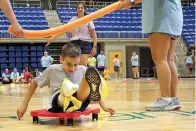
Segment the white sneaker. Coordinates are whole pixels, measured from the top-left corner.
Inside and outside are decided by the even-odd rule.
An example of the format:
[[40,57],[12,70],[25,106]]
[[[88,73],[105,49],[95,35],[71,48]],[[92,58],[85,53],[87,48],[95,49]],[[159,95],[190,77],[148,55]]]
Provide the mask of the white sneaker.
[[172,97],[172,100],[175,107],[175,109],[180,109],[181,107],[178,97]]
[[151,111],[168,111],[173,110],[177,107],[174,105],[174,103],[172,99],[167,100],[169,99],[164,98],[161,98],[157,99],[157,100],[154,104],[148,105],[146,106],[146,110]]

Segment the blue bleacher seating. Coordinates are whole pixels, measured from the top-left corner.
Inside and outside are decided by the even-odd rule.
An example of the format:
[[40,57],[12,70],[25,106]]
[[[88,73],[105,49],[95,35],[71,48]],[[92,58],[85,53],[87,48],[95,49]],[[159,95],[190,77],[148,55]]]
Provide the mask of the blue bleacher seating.
[[5,58],[0,58],[0,63],[6,63],[7,61],[7,59]]
[[22,58],[16,58],[16,61],[17,63],[21,63],[22,62]]
[[29,62],[28,57],[23,57],[22,62],[24,63],[28,63]]
[[22,53],[20,52],[16,52],[16,57],[22,57]]
[[0,65],[2,70],[4,71],[4,69],[8,67],[7,64],[2,64]]
[[7,57],[6,52],[0,52],[0,59],[2,57],[6,57],[6,55]]
[[[16,64],[16,68],[22,68],[22,63],[17,62]],[[20,62],[22,62],[21,60]]]
[[37,62],[37,58],[35,57],[31,57],[31,62]]
[[9,63],[15,63],[15,58],[9,58]]
[[28,57],[28,52],[22,52],[22,56],[24,57]]
[[15,52],[9,52],[9,57],[15,57]]
[[17,71],[20,75],[22,73],[22,69],[21,68],[17,68]]
[[37,68],[37,63],[31,63],[31,67],[33,68]]
[[28,51],[28,46],[22,46],[22,51]]
[[195,34],[195,6],[188,7],[187,5],[187,7],[183,7],[183,10],[184,22],[182,36],[184,40],[187,45],[187,46],[191,43],[195,43],[195,36],[194,38]]
[[50,51],[49,46],[44,46],[44,51],[50,52],[48,51]]
[[15,51],[22,51],[22,47],[20,46],[15,46]]
[[30,49],[32,51],[36,51],[37,49],[37,47],[35,46],[31,46]]
[[43,46],[37,46],[37,51],[43,51]]
[[0,51],[6,51],[6,46],[0,46]]
[[15,46],[9,46],[9,51],[15,51]]
[[43,56],[43,52],[37,52],[37,56],[39,57]]
[[15,63],[9,63],[9,68],[12,69],[16,67]]
[[31,52],[31,57],[36,57],[36,55],[37,57],[36,52]]

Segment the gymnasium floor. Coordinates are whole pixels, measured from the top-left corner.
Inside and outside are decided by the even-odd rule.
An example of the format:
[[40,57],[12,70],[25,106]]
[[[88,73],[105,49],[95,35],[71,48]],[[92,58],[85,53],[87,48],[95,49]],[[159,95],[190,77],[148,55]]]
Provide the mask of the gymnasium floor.
[[[30,115],[31,110],[41,109],[46,106],[47,100],[49,93],[48,94],[49,89],[47,87],[42,89],[38,88],[32,99],[30,103],[27,111],[24,117],[20,121],[16,119],[16,110],[20,105],[22,103],[25,92],[27,91],[28,85],[0,85],[1,89],[0,94],[0,131],[67,131],[195,131],[195,116],[196,112],[195,105],[195,79],[184,79],[179,82],[178,94],[181,101],[182,109],[176,111],[164,112],[149,112],[145,111],[145,105],[155,101],[155,99],[159,97],[159,87],[156,80],[152,82],[154,83],[150,83],[149,80],[137,80],[127,79],[126,83],[121,80],[114,80],[108,81],[109,91],[109,95],[106,100],[106,104],[116,110],[116,113],[112,118],[109,114],[102,112],[99,115],[99,120],[96,122],[92,122],[91,116],[83,116],[74,120],[74,127],[69,127],[65,125],[59,125],[58,119],[41,118],[40,123],[38,124],[33,124],[32,119]],[[92,104],[93,107],[98,105]]]

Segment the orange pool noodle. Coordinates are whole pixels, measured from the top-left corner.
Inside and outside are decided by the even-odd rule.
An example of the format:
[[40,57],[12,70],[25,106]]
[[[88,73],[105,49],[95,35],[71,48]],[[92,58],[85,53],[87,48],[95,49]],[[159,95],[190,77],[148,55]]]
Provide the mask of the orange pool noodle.
[[[97,11],[83,17],[74,21],[57,27],[45,30],[23,30],[24,34],[23,38],[42,38],[47,37],[56,36],[63,33],[74,29],[84,24],[94,20],[101,17],[114,11],[116,11],[122,1],[119,1],[112,4]],[[9,33],[12,34],[12,27],[10,26],[8,30]]]

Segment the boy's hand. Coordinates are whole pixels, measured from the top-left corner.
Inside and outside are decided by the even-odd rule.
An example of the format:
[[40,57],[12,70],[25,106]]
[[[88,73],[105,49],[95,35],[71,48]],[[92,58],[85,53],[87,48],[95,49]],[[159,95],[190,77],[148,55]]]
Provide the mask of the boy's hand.
[[22,105],[21,107],[17,109],[17,116],[20,121],[20,118],[22,118],[27,109],[27,106],[26,105]]
[[102,109],[106,112],[108,112],[112,115],[110,116],[114,115],[115,111],[115,110],[111,108]]

